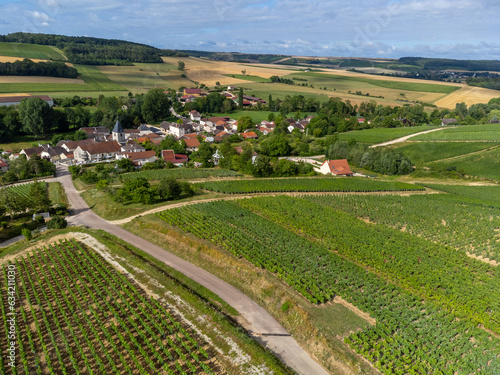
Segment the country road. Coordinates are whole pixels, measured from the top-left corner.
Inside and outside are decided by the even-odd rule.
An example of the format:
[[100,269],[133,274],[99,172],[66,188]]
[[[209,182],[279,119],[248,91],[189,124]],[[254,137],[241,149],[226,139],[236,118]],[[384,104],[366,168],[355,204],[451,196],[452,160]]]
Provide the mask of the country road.
[[399,138],[389,141],[369,146],[369,148],[381,147],[404,142],[411,138],[416,136],[433,132],[443,130],[449,128],[435,128],[437,129],[433,129],[416,133],[412,134]]
[[67,219],[70,225],[81,225],[92,228],[104,230],[153,256],[216,294],[239,312],[246,323],[244,328],[248,331],[287,365],[299,374],[310,375],[325,375],[329,373],[311,358],[276,320],[261,307],[243,293],[229,284],[206,271],[174,255],[144,239],[124,229],[101,218],[92,211],[74,187],[70,173],[64,168],[59,165],[57,176],[53,181],[60,181],[66,192],[73,214]]

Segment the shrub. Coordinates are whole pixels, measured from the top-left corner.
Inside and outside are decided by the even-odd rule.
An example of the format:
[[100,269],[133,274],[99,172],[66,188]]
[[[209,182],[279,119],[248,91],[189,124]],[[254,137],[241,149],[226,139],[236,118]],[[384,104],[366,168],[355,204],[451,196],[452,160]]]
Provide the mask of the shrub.
[[47,222],[47,228],[50,229],[59,229],[66,228],[68,224],[64,217],[60,216],[54,216],[51,220]]
[[24,237],[25,235],[26,240],[28,241],[32,239],[32,234],[31,230],[27,228],[23,228],[21,231],[21,233]]

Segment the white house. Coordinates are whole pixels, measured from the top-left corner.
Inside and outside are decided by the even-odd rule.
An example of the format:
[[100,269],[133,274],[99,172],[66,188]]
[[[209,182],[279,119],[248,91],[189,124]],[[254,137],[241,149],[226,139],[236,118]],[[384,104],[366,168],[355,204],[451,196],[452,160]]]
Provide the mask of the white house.
[[115,141],[111,141],[107,142],[100,142],[83,145],[77,147],[74,152],[74,157],[77,162],[81,162],[100,161],[106,160],[115,159],[117,153],[121,151],[121,147],[119,143]]

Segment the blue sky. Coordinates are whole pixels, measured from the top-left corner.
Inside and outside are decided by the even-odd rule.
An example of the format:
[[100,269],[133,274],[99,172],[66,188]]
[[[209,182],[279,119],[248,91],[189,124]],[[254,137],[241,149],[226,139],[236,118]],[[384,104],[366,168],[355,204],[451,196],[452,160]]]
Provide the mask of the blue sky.
[[232,0],[156,0],[134,1],[108,0],[34,0],[28,1],[0,0],[0,33],[4,34],[18,31],[89,36],[129,40],[163,48],[318,56],[389,57],[416,56],[475,59],[500,59],[500,28],[498,24],[500,0],[352,0],[324,0],[256,0],[252,1]]

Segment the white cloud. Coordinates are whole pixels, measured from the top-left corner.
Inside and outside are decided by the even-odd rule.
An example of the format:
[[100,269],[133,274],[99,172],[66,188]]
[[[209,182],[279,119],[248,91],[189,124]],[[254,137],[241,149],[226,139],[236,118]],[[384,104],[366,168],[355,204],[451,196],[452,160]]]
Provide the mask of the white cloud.
[[27,11],[26,13],[28,17],[31,17],[34,25],[49,26],[51,22],[55,21],[45,13],[37,11]]

